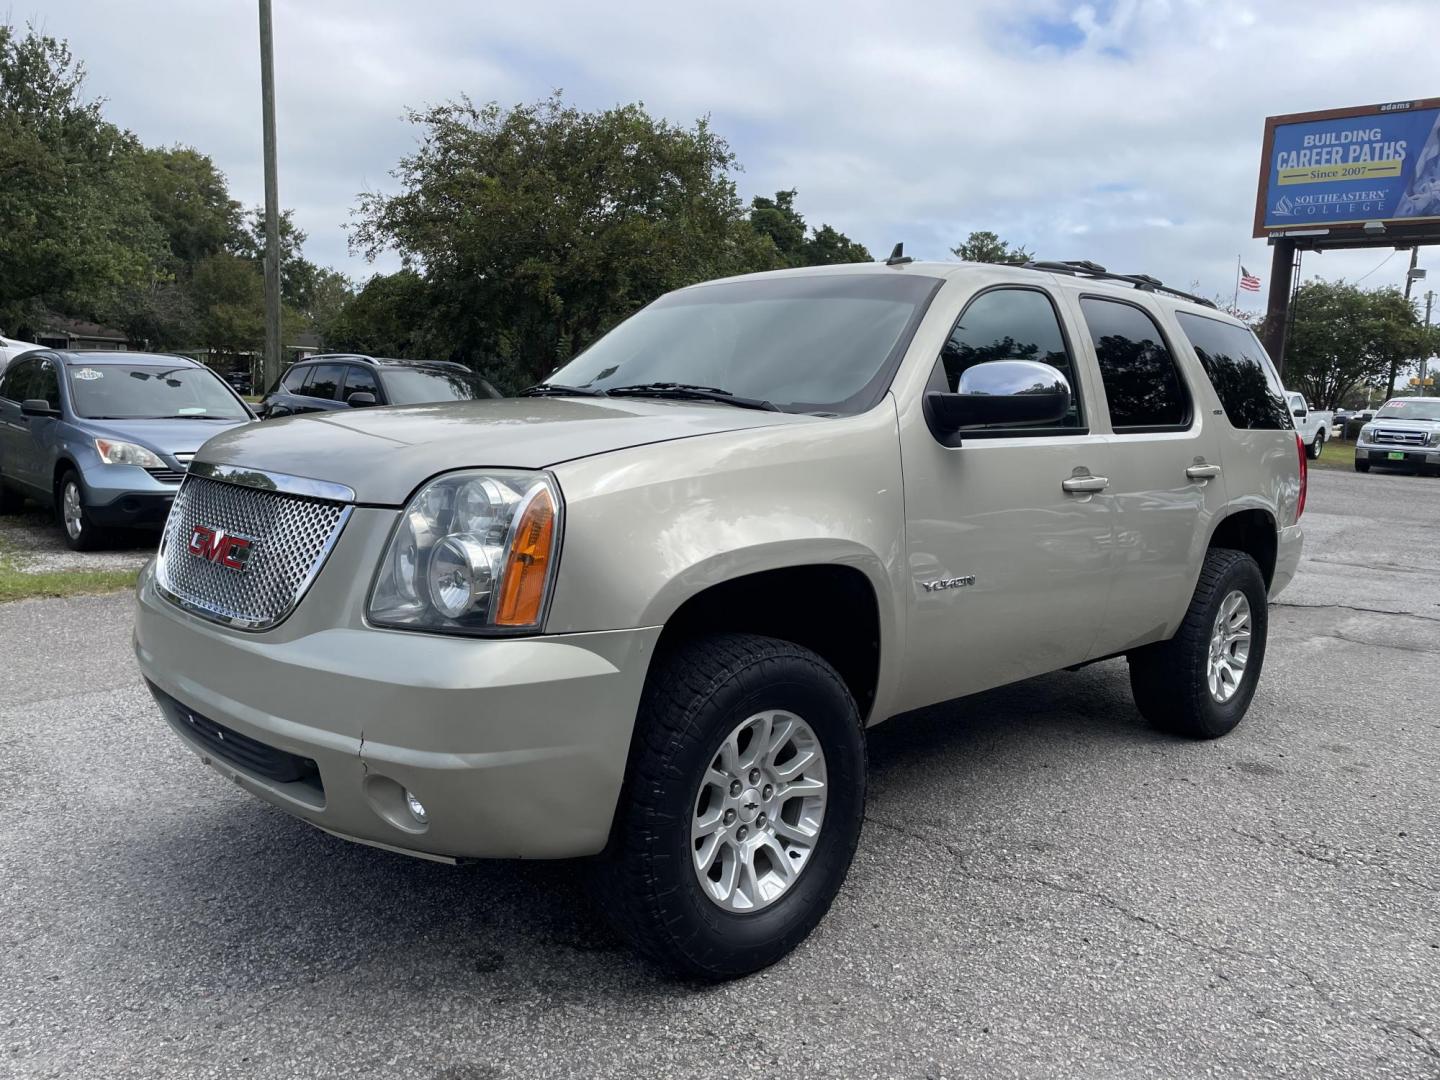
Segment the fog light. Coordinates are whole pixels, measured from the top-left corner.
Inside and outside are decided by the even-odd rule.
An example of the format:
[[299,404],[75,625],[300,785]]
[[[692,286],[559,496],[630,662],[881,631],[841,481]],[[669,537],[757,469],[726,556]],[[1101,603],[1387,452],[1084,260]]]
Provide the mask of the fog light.
[[406,803],[410,812],[417,822],[423,824],[427,823],[427,814],[425,808],[415,795],[407,789],[405,792]]

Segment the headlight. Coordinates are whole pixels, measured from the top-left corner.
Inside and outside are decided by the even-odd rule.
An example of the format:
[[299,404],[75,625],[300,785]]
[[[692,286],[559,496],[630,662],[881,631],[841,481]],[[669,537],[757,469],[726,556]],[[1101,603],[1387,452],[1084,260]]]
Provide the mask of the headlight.
[[1373,426],[1366,425],[1361,428],[1359,436],[1360,440],[1369,442],[1374,432]]
[[416,493],[405,509],[383,557],[366,611],[371,622],[383,626],[475,633],[529,631],[540,627],[558,553],[561,502],[554,480],[544,473],[489,470],[454,473],[433,480]]
[[1427,440],[1427,444],[1432,447],[1440,446],[1440,430],[1435,431],[1430,433]]
[[105,464],[116,465],[131,465],[149,469],[166,467],[163,461],[153,452],[141,446],[126,442],[96,438],[94,442],[101,459]]

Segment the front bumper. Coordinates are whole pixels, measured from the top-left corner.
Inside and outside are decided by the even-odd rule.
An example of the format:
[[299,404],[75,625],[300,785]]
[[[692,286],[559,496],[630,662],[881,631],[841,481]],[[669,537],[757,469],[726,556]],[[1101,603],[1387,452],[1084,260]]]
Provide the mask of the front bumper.
[[[1440,466],[1440,448],[1432,447],[1419,448],[1412,446],[1357,442],[1355,449],[1356,460],[1368,462],[1373,465],[1387,465],[1395,467],[1405,467]],[[1396,459],[1390,455],[1399,453],[1404,456]]]
[[[253,794],[316,826],[346,838],[423,856],[555,858],[593,854],[605,847],[624,776],[636,710],[659,627],[600,633],[481,640],[347,626],[251,634],[229,631],[181,611],[157,595],[149,569],[139,584],[135,639],[138,662],[172,728],[205,762]],[[324,601],[326,578],[334,589],[347,561],[343,542],[300,611]],[[270,769],[249,741],[289,762],[313,762],[313,772]],[[419,822],[406,806],[406,789],[424,804],[427,821]],[[225,730],[242,736],[244,750],[224,749]]]
[[100,527],[122,527],[145,528],[162,526],[179,489],[179,483],[166,483],[154,478],[147,471],[137,467],[96,464],[82,469],[88,515]]

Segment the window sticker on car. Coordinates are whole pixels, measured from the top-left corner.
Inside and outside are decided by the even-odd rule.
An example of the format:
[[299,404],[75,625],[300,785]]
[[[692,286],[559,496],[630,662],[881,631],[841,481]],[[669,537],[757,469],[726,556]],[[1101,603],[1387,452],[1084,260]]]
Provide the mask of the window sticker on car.
[[103,373],[97,369],[86,368],[73,372],[73,378],[84,381],[93,381],[103,379]]
[[208,409],[204,407],[182,407],[177,410],[177,414],[181,416],[204,415],[208,413]]

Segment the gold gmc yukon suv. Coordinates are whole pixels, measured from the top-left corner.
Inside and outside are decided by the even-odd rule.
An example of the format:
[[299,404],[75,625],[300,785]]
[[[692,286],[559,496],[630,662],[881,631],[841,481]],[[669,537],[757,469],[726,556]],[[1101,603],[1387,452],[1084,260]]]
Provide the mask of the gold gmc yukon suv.
[[683,973],[721,979],[763,968],[793,949],[822,918],[846,876],[861,830],[866,788],[866,728],[903,712],[1059,669],[1124,655],[1138,711],[1176,734],[1207,739],[1228,733],[1245,715],[1264,664],[1268,600],[1289,583],[1300,557],[1306,462],[1270,359],[1243,324],[1148,277],[1110,274],[1092,263],[1036,263],[1026,267],[915,263],[897,256],[886,263],[779,272],[706,283],[664,295],[517,398],[323,413],[240,427],[209,440],[195,458],[138,592],[135,653],[168,724],[206,763],[261,799],[340,837],[432,859],[591,857],[598,898],[623,935],[652,960]]

